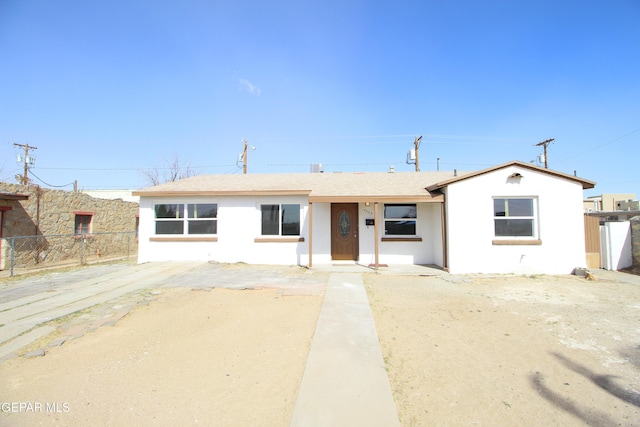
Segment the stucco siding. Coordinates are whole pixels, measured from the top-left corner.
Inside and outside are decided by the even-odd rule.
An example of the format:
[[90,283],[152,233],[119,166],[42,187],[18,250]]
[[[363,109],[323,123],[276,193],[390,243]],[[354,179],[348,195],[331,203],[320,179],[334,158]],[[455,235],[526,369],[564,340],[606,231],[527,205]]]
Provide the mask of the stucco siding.
[[[222,197],[182,197],[152,198],[142,197],[140,203],[139,262],[181,260],[196,260],[226,262],[239,262],[290,265],[308,263],[308,205],[305,198],[301,197]],[[218,209],[216,242],[191,241],[174,236],[168,236],[167,240],[175,237],[176,241],[151,241],[155,236],[155,226],[154,207],[155,203],[217,203]],[[255,242],[261,237],[261,204],[282,204],[285,203],[296,203],[301,205],[301,226],[300,237],[304,238],[305,242]]]
[[[423,239],[419,241],[383,241],[384,235],[384,204],[380,203],[378,207],[379,231],[379,264],[436,264],[441,265],[442,244],[440,222],[440,203],[417,203],[416,237]],[[360,204],[360,264],[373,264],[375,260],[374,236],[375,232],[373,226],[366,226],[365,220],[374,218],[374,205],[367,206]]]
[[[449,185],[446,194],[447,211],[448,255],[450,272],[455,274],[470,273],[569,274],[576,267],[586,267],[582,205],[583,194],[581,184],[517,166],[512,166]],[[530,197],[535,199],[535,224],[540,244],[525,245],[509,244],[498,245],[493,242],[502,238],[495,237],[493,205],[493,197]],[[520,173],[523,178],[508,178],[515,173]]]
[[[309,261],[309,206],[304,196],[253,197],[243,196],[221,196],[217,197],[164,197],[158,198],[142,197],[140,203],[139,262],[182,260],[192,260],[262,264],[307,265]],[[423,203],[417,205],[417,235],[423,241],[401,242],[379,242],[379,261],[383,264],[437,264],[442,257],[442,246],[439,203]],[[154,207],[155,203],[218,203],[218,233],[215,237],[218,241],[188,241],[189,236],[155,236],[155,226]],[[278,204],[296,203],[301,205],[301,234],[304,242],[256,242],[262,237],[260,204]],[[331,263],[331,203],[313,203],[313,265]],[[366,219],[374,219],[374,205],[367,206],[360,202],[358,217],[359,263],[370,264],[375,262],[374,226],[366,226]],[[380,240],[384,237],[384,225],[383,204],[379,204]],[[163,241],[153,241],[163,237]]]

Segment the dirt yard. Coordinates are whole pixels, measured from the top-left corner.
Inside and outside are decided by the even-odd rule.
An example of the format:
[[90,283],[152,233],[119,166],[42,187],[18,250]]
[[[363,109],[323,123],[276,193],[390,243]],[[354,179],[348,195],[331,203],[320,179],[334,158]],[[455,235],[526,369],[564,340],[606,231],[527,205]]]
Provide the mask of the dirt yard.
[[365,281],[402,426],[452,425],[519,426],[565,426],[580,425],[603,426],[640,426],[640,285],[587,280],[573,276],[497,277],[442,276],[447,280],[439,278],[365,275]]
[[322,296],[284,296],[276,289],[191,291],[187,289],[163,289],[163,294],[148,306],[137,308],[113,327],[102,327],[94,332],[49,350],[45,357],[12,359],[0,364],[1,404],[22,403],[33,405],[24,409],[5,407],[0,414],[0,426],[63,425],[67,426],[186,425],[229,426],[286,425],[291,416],[322,301]]
[[[587,280],[578,277],[444,276],[440,278],[363,274],[402,426],[543,426],[547,425],[640,426],[640,285]],[[286,296],[277,289],[243,290],[195,290],[167,288],[147,306],[139,306],[113,326],[105,326],[56,347],[49,348],[45,357],[11,359],[0,364],[0,425],[17,426],[51,425],[147,425],[288,426],[322,301],[322,296]],[[32,406],[23,408],[6,406],[18,402]]]

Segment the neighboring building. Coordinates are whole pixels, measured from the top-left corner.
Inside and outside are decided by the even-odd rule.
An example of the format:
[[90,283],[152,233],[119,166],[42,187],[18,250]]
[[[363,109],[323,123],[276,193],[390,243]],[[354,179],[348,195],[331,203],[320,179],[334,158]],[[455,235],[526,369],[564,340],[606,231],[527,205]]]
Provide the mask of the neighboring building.
[[494,167],[458,176],[449,172],[216,175],[201,175],[133,192],[140,197],[139,262],[178,260],[207,260],[269,264],[314,265],[346,261],[375,266],[394,264],[421,264],[436,265],[452,273],[570,273],[576,267],[586,266],[583,214],[583,189],[594,188],[592,181],[516,161]]
[[[45,260],[60,261],[73,257],[78,248],[60,243],[64,239],[55,236],[71,236],[70,241],[81,239],[83,244],[97,241],[95,236],[102,233],[131,233],[136,231],[139,204],[117,200],[97,199],[82,193],[46,189],[33,185],[23,185],[0,183],[0,238],[2,238],[0,252],[0,269],[4,267],[8,252],[7,239],[21,237],[16,248],[14,255],[23,265],[37,253],[37,264]],[[130,245],[129,241],[112,239],[107,244],[105,239],[100,240],[107,246],[92,250],[97,255],[119,251],[118,245]],[[27,236],[45,236],[30,239]]]
[[81,192],[95,198],[105,199],[112,200],[120,199],[124,201],[129,202],[139,203],[139,196],[132,196],[133,190],[81,190]]
[[628,193],[622,194],[603,194],[586,198],[583,202],[585,213],[590,216],[599,217],[601,225],[607,222],[627,221],[636,216],[640,215],[640,202],[635,199],[635,194]]
[[610,193],[608,194],[603,194],[595,196],[590,196],[583,200],[583,204],[585,212],[609,211],[628,210],[621,208],[622,204],[635,200],[635,194],[629,193],[618,193],[616,194]]
[[124,232],[135,231],[139,204],[117,200],[98,199],[82,193],[47,189],[32,185],[25,186],[16,184],[0,183],[0,209],[4,210],[1,227],[3,237],[73,234],[86,234],[102,232]]

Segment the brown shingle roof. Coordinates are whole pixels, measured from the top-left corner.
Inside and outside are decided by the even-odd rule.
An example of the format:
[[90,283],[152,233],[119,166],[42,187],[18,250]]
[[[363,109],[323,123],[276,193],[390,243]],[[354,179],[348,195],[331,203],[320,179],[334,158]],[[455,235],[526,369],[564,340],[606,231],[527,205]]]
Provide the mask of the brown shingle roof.
[[317,173],[295,174],[259,174],[237,175],[201,175],[136,191],[132,194],[144,197],[153,196],[208,195],[285,195],[289,194],[308,195],[311,201],[337,201],[341,200],[362,201],[413,199],[439,201],[441,196],[430,194],[424,187],[453,177],[452,172],[374,172],[372,173]]
[[517,166],[541,172],[579,183],[586,189],[594,187],[595,183],[581,178],[518,161],[514,161],[471,173],[459,173],[458,177],[451,172],[400,172],[312,173],[227,175],[200,175],[177,181],[167,183],[133,192],[134,196],[146,197],[248,195],[307,195],[311,202],[368,201],[443,201],[443,196],[438,191],[447,185],[463,180],[511,166]]

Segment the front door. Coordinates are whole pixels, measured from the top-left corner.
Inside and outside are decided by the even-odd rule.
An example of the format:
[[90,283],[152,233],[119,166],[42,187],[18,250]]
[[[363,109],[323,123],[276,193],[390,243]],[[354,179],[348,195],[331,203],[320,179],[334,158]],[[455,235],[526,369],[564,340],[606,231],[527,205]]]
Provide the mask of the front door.
[[358,204],[341,204],[331,204],[331,254],[333,260],[350,260],[357,261],[359,256],[358,233]]

